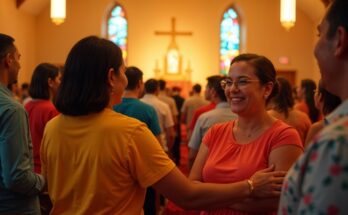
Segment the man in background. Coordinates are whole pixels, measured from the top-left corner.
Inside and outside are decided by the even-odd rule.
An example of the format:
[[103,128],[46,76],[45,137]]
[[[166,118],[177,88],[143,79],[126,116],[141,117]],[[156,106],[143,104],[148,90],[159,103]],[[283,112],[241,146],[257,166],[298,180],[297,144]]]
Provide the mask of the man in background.
[[14,39],[8,35],[0,34],[0,214],[40,214],[40,209],[38,195],[44,187],[45,182],[43,177],[33,171],[32,145],[29,130],[28,118],[24,107],[12,97],[11,92],[7,86],[17,82],[18,74],[20,67],[19,59],[20,55],[14,43]]

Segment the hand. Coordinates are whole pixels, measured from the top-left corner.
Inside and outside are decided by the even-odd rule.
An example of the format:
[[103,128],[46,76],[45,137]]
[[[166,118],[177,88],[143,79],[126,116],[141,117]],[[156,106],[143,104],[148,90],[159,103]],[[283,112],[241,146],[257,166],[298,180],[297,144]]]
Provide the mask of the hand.
[[287,171],[274,171],[275,166],[272,164],[271,166],[265,169],[256,172],[250,179],[252,182],[254,188],[251,194],[254,197],[262,198],[265,197],[276,197],[280,195],[282,184]]

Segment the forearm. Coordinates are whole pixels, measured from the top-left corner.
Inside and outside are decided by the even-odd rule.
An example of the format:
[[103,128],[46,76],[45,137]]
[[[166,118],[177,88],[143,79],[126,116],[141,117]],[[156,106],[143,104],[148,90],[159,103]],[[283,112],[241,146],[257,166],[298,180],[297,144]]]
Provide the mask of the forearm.
[[1,144],[0,153],[1,162],[2,168],[2,175],[4,186],[8,189],[26,195],[35,195],[41,191],[45,183],[43,177],[35,173],[32,168],[32,158],[31,141],[29,133],[29,128],[26,120],[26,116],[24,110],[19,109],[11,113],[7,122],[7,127],[5,127],[3,133],[6,134],[6,140],[5,144]]
[[191,192],[187,192],[187,202],[191,202],[187,209],[207,209],[211,208],[224,207],[240,201],[244,199],[250,195],[249,187],[245,180],[244,181],[231,184],[219,184],[202,183],[192,182],[193,186]]
[[36,174],[30,170],[25,173],[19,173],[15,175],[14,176],[14,177],[8,180],[7,188],[13,191],[29,196],[37,195],[39,193],[44,189],[45,183],[43,176]]
[[154,186],[158,191],[178,205],[184,208],[189,209],[202,209],[220,207],[228,206],[234,204],[250,195],[250,190],[249,186],[246,181],[239,182],[230,184],[220,184],[200,183],[187,180],[178,169],[174,169],[173,171],[159,181]]
[[232,205],[231,208],[233,208],[233,209],[245,212],[269,212],[276,211],[278,207],[279,202],[279,198],[270,198],[264,199],[266,198],[262,199],[246,199],[238,203]]

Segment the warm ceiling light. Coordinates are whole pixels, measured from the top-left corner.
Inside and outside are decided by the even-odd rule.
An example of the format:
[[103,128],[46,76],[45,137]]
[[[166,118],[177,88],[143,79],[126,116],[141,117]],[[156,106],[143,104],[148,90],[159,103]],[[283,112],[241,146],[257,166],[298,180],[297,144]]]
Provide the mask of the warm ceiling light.
[[62,24],[65,20],[66,16],[66,0],[51,0],[51,18],[52,22],[58,25]]
[[295,25],[296,17],[296,0],[281,0],[281,10],[280,21],[283,27],[287,29],[288,30]]

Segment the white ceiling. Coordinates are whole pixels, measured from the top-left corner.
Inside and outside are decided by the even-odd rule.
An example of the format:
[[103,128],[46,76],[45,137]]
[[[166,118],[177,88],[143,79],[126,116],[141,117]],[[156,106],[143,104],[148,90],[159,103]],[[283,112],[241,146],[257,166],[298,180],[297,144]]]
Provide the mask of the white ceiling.
[[[320,20],[323,16],[325,12],[325,8],[323,4],[320,0],[297,0],[297,7],[307,14],[313,21],[314,22],[319,22]],[[22,10],[35,16],[41,13],[41,12],[44,8],[49,6],[49,4],[50,0],[26,0],[20,8],[20,10]]]

